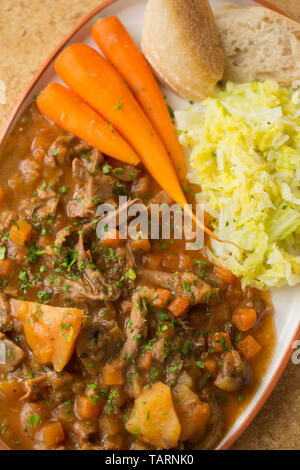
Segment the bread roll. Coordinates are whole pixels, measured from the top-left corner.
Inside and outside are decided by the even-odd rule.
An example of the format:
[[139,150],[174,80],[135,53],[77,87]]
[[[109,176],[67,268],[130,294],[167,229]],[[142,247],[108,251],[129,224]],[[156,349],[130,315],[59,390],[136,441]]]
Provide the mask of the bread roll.
[[286,17],[271,10],[261,7],[251,7],[245,8],[229,7],[225,5],[214,10],[215,18],[221,37],[221,43],[225,56],[225,62],[224,79],[239,82],[251,81],[256,78],[264,79],[274,79],[282,85],[288,85],[300,80],[300,24]]
[[142,42],[142,50],[150,63],[159,79],[179,95],[192,100],[200,100],[213,93],[215,84],[222,78],[224,61],[219,39],[219,35],[208,0],[149,0],[146,8]]

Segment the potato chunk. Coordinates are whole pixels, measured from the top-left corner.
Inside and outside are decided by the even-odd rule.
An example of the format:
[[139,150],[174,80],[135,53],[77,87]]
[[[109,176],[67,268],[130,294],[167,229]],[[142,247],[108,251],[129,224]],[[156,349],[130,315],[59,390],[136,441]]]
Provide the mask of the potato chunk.
[[143,392],[135,401],[133,410],[126,424],[126,429],[131,433],[138,436],[142,440],[156,447],[167,449],[173,448],[177,446],[179,437],[181,432],[181,427],[177,415],[175,411],[170,388],[161,382],[157,382],[149,389]]
[[12,311],[12,315],[22,321],[27,342],[33,353],[43,364],[48,364],[52,363],[55,371],[61,372],[70,359],[74,349],[75,343],[81,328],[84,316],[84,311],[76,308],[70,308],[54,307],[33,302],[15,300],[11,300]]
[[210,409],[208,404],[201,402],[199,398],[190,388],[183,384],[179,383],[173,388],[172,394],[174,399],[175,407],[181,426],[180,440],[183,441],[189,440],[194,441],[199,441],[204,433],[206,428],[207,423],[210,416]]

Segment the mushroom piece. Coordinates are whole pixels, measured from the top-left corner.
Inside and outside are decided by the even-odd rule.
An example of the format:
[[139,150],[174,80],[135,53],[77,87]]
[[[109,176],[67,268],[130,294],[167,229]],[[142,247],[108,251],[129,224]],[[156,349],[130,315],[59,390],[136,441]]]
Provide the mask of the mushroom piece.
[[25,359],[26,355],[24,351],[12,341],[7,338],[4,334],[0,333],[0,372],[9,373],[15,370],[21,362]]
[[236,391],[240,388],[249,384],[252,380],[252,371],[250,365],[242,361],[239,352],[233,350],[226,353],[223,359],[223,363],[214,383],[217,387],[221,389],[229,392]]
[[107,354],[108,346],[110,337],[108,329],[100,322],[95,322],[86,326],[81,332],[78,338],[76,349],[76,352],[83,365],[88,372],[93,375],[99,375],[100,367],[104,364],[104,360]]

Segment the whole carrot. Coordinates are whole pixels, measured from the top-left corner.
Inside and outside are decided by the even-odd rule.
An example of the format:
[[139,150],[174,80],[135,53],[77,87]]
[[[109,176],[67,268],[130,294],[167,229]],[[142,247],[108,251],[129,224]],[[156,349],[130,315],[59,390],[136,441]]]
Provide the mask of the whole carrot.
[[[112,123],[133,147],[144,165],[163,189],[183,208],[187,203],[186,199],[174,168],[165,148],[149,120],[135,99],[132,93],[122,77],[109,61],[101,56],[97,51],[87,45],[78,43],[68,46],[60,55],[56,61],[55,66],[56,71],[66,84],[108,121]],[[196,217],[188,206],[184,209],[193,219],[200,228],[213,238],[218,240],[215,234],[205,227]]]
[[171,157],[178,175],[183,182],[186,183],[186,167],[184,154],[180,144],[166,104],[160,89],[149,65],[144,56],[138,49],[128,32],[118,18],[112,16],[101,20],[94,25],[92,31],[92,35],[99,48],[118,70],[132,90],[136,98],[149,118],[164,144]]
[[79,96],[69,89],[57,83],[51,83],[41,92],[37,100],[37,104],[39,108],[46,116],[64,129],[74,134],[78,137],[107,155],[132,165],[137,165],[140,161],[137,155],[129,145],[110,124],[94,111],[91,107],[81,100]]

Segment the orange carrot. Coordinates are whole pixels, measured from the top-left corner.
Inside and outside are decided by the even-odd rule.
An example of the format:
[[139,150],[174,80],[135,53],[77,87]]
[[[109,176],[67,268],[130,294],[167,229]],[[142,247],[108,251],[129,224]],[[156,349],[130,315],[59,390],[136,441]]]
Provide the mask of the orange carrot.
[[68,86],[106,119],[114,125],[117,129],[127,140],[140,157],[142,162],[158,183],[185,211],[201,229],[214,239],[219,240],[217,236],[203,225],[188,205],[174,168],[165,148],[149,120],[139,105],[122,77],[109,61],[104,58],[92,48],[84,44],[77,43],[67,47],[59,56],[55,64],[56,71]]
[[217,276],[223,280],[226,284],[230,284],[234,281],[235,277],[231,271],[225,268],[220,266],[216,266],[215,268],[215,272]]
[[255,340],[253,336],[249,335],[248,336],[244,338],[238,343],[237,348],[239,350],[246,360],[250,359],[258,353],[262,348],[259,343]]
[[124,242],[125,241],[120,239],[120,234],[118,230],[113,228],[104,233],[103,239],[103,246],[111,248],[116,249],[124,243]]
[[105,364],[105,365],[102,370],[102,380],[103,384],[108,386],[119,385],[123,385],[124,381],[121,366],[121,362],[116,359],[109,363]]
[[12,270],[12,261],[9,259],[3,259],[5,260],[0,260],[0,278],[5,278],[9,276],[11,274]]
[[43,427],[43,435],[45,442],[48,447],[51,447],[60,443],[65,439],[64,431],[62,426],[60,422],[56,421],[54,422],[50,422]]
[[176,296],[174,300],[169,304],[168,309],[175,317],[182,315],[186,310],[189,307],[190,303],[188,300],[182,297],[178,296]]
[[83,395],[77,396],[76,403],[76,411],[80,418],[88,419],[93,418],[97,418],[100,414],[101,411],[103,407],[103,404],[93,397],[92,393],[90,396],[85,396]]
[[233,322],[240,331],[247,331],[251,329],[255,326],[257,319],[257,314],[255,309],[249,308],[243,307],[245,308],[241,308],[234,313],[232,318]]
[[78,137],[107,155],[127,163],[134,165],[139,164],[139,159],[134,151],[113,127],[113,126],[96,113],[92,108],[85,103],[72,91],[57,83],[51,83],[42,91],[37,100],[37,104],[39,108],[46,116],[64,129],[74,134]]
[[17,222],[12,225],[10,232],[10,240],[14,243],[19,246],[23,246],[24,244],[30,240],[32,233],[32,228],[31,224],[30,224],[24,220],[18,220]]
[[152,304],[157,307],[160,308],[166,307],[170,300],[172,296],[171,292],[169,290],[165,289],[157,289],[154,294],[152,298]]
[[210,344],[214,352],[222,352],[230,350],[232,347],[229,335],[227,332],[217,332],[215,333],[210,335]]
[[92,31],[92,36],[99,47],[106,56],[114,65],[127,82],[134,94],[136,98],[149,118],[164,144],[171,157],[181,181],[186,182],[186,169],[184,153],[181,147],[166,104],[157,82],[147,61],[142,53],[138,49],[133,40],[123,25],[118,18],[113,16],[101,20],[94,25]]

